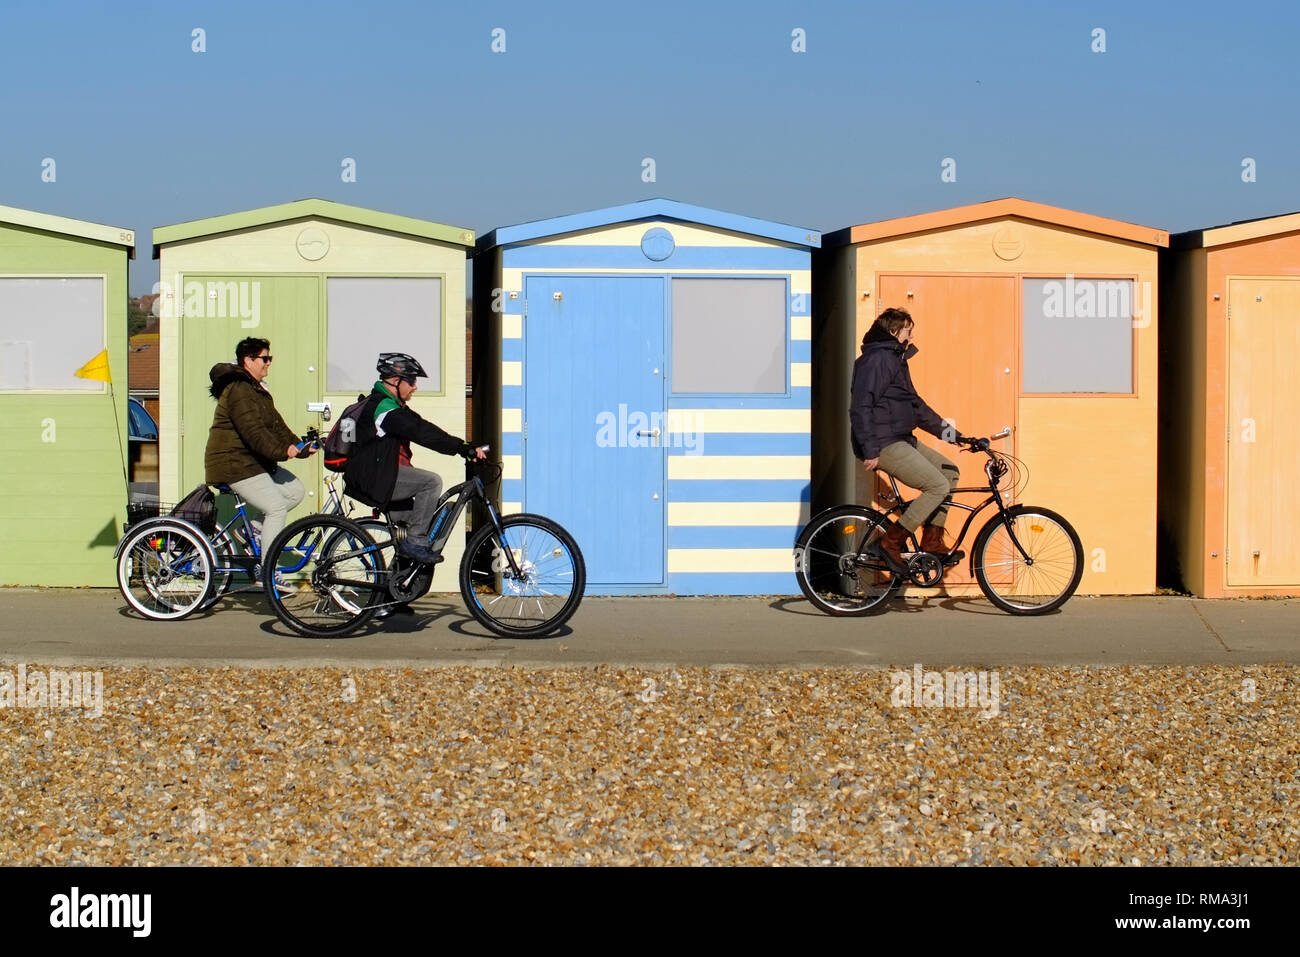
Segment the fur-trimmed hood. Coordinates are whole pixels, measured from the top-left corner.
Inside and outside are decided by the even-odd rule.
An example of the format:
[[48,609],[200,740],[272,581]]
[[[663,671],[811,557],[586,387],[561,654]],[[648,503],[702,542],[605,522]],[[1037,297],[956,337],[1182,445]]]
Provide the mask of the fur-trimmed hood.
[[230,362],[222,362],[213,366],[209,373],[211,382],[210,393],[213,399],[219,399],[222,393],[228,386],[237,381],[246,381],[261,390],[260,384],[240,366]]

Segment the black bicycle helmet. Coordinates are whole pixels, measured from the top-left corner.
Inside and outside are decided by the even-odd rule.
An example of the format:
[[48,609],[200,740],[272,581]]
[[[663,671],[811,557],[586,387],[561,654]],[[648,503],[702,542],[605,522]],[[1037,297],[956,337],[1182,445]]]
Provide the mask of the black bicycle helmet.
[[376,369],[382,378],[397,377],[427,377],[427,373],[416,359],[407,353],[380,353]]

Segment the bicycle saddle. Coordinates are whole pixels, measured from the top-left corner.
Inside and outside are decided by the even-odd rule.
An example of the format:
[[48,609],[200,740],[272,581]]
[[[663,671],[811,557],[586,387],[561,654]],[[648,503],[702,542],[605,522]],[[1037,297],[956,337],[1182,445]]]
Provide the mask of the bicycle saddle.
[[388,512],[395,511],[408,511],[414,508],[414,498],[395,499],[386,503],[345,486],[345,495],[365,505]]

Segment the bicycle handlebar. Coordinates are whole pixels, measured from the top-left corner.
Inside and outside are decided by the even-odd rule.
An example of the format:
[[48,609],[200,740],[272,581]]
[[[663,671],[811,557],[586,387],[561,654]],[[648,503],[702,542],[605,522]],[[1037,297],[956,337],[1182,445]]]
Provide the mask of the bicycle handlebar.
[[958,441],[958,444],[962,444],[970,446],[970,451],[983,451],[991,456],[994,454],[990,448],[991,441],[998,439],[1009,437],[1015,430],[1011,427],[1007,427],[1000,432],[987,438],[977,437],[964,437]]
[[311,426],[301,438],[296,447],[300,453],[304,452],[308,455],[312,454],[320,448],[321,437],[318,429]]

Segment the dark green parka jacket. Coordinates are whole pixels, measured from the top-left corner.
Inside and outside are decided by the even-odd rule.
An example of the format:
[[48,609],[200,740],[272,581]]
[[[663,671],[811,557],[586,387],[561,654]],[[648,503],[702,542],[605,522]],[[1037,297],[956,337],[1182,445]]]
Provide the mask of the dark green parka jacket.
[[205,451],[205,481],[210,484],[231,484],[264,472],[273,474],[279,462],[288,460],[288,447],[299,442],[299,436],[292,432],[276,410],[271,394],[241,367],[231,363],[219,363],[210,370],[211,392],[217,403]]

